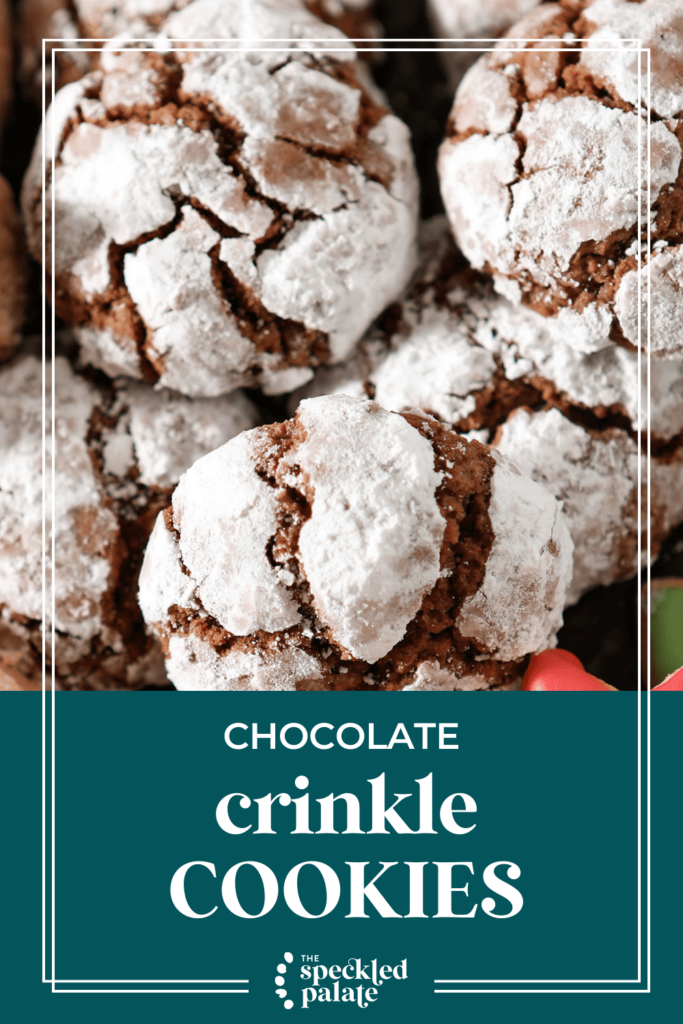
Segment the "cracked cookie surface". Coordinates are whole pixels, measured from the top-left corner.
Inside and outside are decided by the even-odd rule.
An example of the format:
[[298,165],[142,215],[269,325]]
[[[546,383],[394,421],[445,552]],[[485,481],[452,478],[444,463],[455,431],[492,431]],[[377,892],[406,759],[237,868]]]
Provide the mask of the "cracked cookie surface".
[[[683,199],[681,147],[683,136],[683,8],[679,0],[565,0],[557,4],[543,4],[515,25],[492,53],[483,56],[464,78],[457,93],[439,163],[443,198],[458,243],[474,267],[492,273],[499,292],[559,321],[578,351],[598,351],[611,340],[631,348],[640,343],[659,357],[683,352],[681,281],[683,270]],[[645,92],[639,94],[638,56],[627,46],[632,38],[651,48],[652,84],[649,109]],[[652,273],[652,330],[648,338],[646,319],[639,307],[639,292],[646,292],[646,273]],[[639,203],[640,188],[646,191],[650,179],[650,205]],[[514,43],[522,38],[539,39],[539,43]],[[650,135],[649,169],[645,140]]]

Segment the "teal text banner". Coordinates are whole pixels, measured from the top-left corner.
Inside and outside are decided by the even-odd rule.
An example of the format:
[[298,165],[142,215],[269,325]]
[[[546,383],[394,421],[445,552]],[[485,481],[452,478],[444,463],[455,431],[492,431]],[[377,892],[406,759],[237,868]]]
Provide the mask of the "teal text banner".
[[680,897],[665,882],[681,838],[675,720],[682,718],[677,695],[653,696],[653,968],[648,925],[647,713],[637,694],[563,694],[531,698],[521,694],[57,694],[53,722],[49,695],[46,704],[45,979],[41,983],[41,695],[2,695],[4,779],[11,779],[3,819],[14,840],[3,848],[7,885],[4,923],[5,1005],[15,1008],[10,1020],[105,1020],[161,1012],[173,1019],[256,1021],[303,1018],[409,1020],[422,1010],[448,1018],[467,1013],[485,1021],[505,1004],[540,1019],[551,1001],[555,1020],[580,1003],[587,1008],[613,1003],[625,1019],[642,1019],[645,1004],[665,1007],[676,990],[665,966],[680,942]]

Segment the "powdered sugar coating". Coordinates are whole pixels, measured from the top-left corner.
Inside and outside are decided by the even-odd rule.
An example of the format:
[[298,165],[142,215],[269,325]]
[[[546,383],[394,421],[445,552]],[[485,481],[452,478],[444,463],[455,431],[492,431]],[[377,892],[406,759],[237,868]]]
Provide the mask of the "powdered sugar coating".
[[[634,429],[646,429],[646,395],[647,365],[643,357],[641,369],[643,380],[639,411],[638,354],[606,340],[595,352],[582,353],[568,340],[560,318],[545,318],[532,311],[500,301],[492,305],[490,314],[477,328],[477,340],[501,359],[506,375],[512,379],[524,374],[546,378],[573,403],[599,410],[620,407],[629,418]],[[679,434],[683,427],[683,360],[680,356],[663,362],[653,361],[650,371],[651,387],[651,427],[657,436],[668,440]]]
[[416,323],[406,340],[389,354],[371,376],[375,387],[375,399],[384,407],[398,410],[416,407],[434,414],[446,422],[455,423],[473,412],[476,404],[473,393],[492,381],[496,370],[496,363],[492,354],[485,349],[470,342],[466,324],[452,315],[448,309],[427,308],[420,322]]
[[640,3],[631,3],[626,0],[595,0],[584,9],[584,17],[595,27],[581,55],[581,63],[588,68],[597,79],[608,82],[629,103],[636,107],[641,96],[641,102],[648,103],[647,93],[642,84],[643,67],[639,72],[637,51],[628,52],[629,42],[637,38],[641,47],[650,49],[652,80],[650,91],[651,109],[661,118],[671,118],[683,111],[683,12],[674,0],[644,0]]
[[184,607],[197,607],[194,595],[196,588],[194,580],[183,571],[179,547],[177,540],[173,533],[167,529],[162,513],[159,513],[148,542],[146,556],[141,569],[139,581],[139,603],[145,619],[150,623],[160,622],[167,618],[169,610],[172,606],[181,602]]
[[[314,495],[311,515],[301,530],[298,555],[319,617],[330,628],[337,642],[353,656],[374,662],[397,643],[439,574],[439,555],[445,524],[434,496],[439,481],[431,445],[402,418],[345,397],[302,402],[299,417],[307,437],[293,455]],[[266,556],[267,547],[278,528],[278,494],[255,473],[254,460],[259,434],[250,432],[198,461],[182,479],[173,499],[173,519],[180,538],[177,551],[169,541],[150,543],[141,580],[141,606],[149,622],[162,622],[157,594],[156,578],[175,580],[183,594],[164,587],[164,601],[186,607],[189,581],[194,581],[201,605],[233,635],[246,636],[260,630],[276,633],[300,622],[296,604],[286,587],[287,575],[277,571]],[[180,556],[190,576],[179,577],[172,561]],[[155,532],[166,529],[158,522]]]
[[174,10],[186,5],[189,0],[73,0],[73,7],[79,23],[83,30],[97,38],[106,38],[118,35],[127,34],[144,38],[152,35],[151,28],[159,19],[166,17]]
[[116,377],[121,375],[139,380],[144,376],[140,364],[139,353],[133,339],[125,335],[92,327],[73,327],[72,333],[80,348],[80,357],[84,365],[91,365],[102,370],[111,377]]
[[539,375],[549,380],[573,402],[590,408],[622,405],[634,422],[637,416],[638,395],[637,388],[637,355],[616,345],[606,337],[596,351],[584,353],[568,342],[561,323],[541,316],[533,311],[511,305],[503,300],[491,304],[489,314],[477,327],[477,340],[501,359],[506,374],[511,380],[523,375]]
[[[615,300],[615,311],[625,337],[634,344],[639,344],[654,355],[670,357],[683,354],[683,244],[655,252],[651,259],[638,270],[628,271],[622,278]],[[638,296],[639,286],[641,294],[641,333],[639,338]],[[648,319],[648,301],[649,305],[649,324]]]
[[[510,415],[502,407],[489,431],[469,431],[466,436],[493,442],[525,472],[563,503],[575,547],[575,570],[567,600],[572,603],[593,587],[628,578],[637,570],[636,497],[638,462],[636,441],[622,427],[607,426],[629,416],[633,429],[647,426],[647,367],[642,359],[643,389],[638,421],[638,355],[607,340],[595,353],[582,354],[564,340],[561,324],[522,307],[515,307],[494,295],[490,289],[461,277],[443,297],[445,283],[438,258],[434,265],[427,245],[417,287],[403,304],[399,327],[390,339],[376,345],[373,361],[361,361],[368,338],[353,361],[331,373],[319,374],[303,395],[327,387],[330,393],[370,390],[379,403],[396,410],[420,407],[451,423],[464,419],[479,397],[480,386],[504,389],[514,382],[530,381],[547,398],[564,408],[534,412],[519,408]],[[650,371],[652,433],[657,447],[674,439],[683,431],[683,360],[654,361]],[[672,487],[670,498],[663,483],[653,504],[653,549],[677,522],[678,462],[664,454],[653,461],[653,473]],[[503,369],[506,381],[494,380],[494,372],[465,388],[472,352],[490,358],[493,371]],[[584,408],[601,429],[591,431],[566,417],[585,419]],[[526,397],[522,391],[516,403],[539,405],[539,395]],[[430,329],[438,325],[440,344],[429,343]],[[441,300],[437,298],[434,282],[441,282]]]
[[[444,40],[443,47],[461,47],[462,43],[450,42],[454,40],[473,39],[486,41],[471,44],[476,47],[485,47],[489,39],[499,36],[516,21],[536,5],[537,0],[479,0],[475,4],[468,0],[427,0],[427,12],[436,37]],[[452,86],[456,86],[467,69],[477,57],[478,53],[454,52],[444,48],[441,55]]]
[[[55,575],[51,584],[51,565],[48,561],[47,588],[54,586],[57,639],[56,664],[58,685],[134,686],[165,681],[149,645],[131,643],[124,585],[119,569],[124,558],[130,573],[135,563],[135,543],[144,542],[146,509],[160,501],[192,460],[257,420],[256,411],[242,394],[192,403],[184,397],[138,385],[103,391],[76,374],[61,356],[55,363],[56,392],[54,510],[52,506],[51,429],[48,421],[46,437],[47,460],[46,497],[48,560],[50,555],[50,533],[54,535]],[[43,616],[42,571],[42,369],[39,360],[24,355],[0,371],[0,513],[4,527],[0,539],[0,604],[9,616],[25,616],[35,632]],[[49,616],[52,598],[48,588],[47,607]],[[47,383],[51,382],[51,366],[47,366]],[[52,407],[48,388],[47,409]]]
[[496,37],[536,5],[533,0],[481,0],[476,5],[464,0],[428,0],[429,11],[440,36],[447,39]]
[[[680,434],[683,430],[683,359],[673,359],[652,361],[648,371],[647,366],[643,368],[644,390],[647,388],[649,379],[650,403],[651,407],[649,423],[653,436],[668,440]],[[642,418],[644,423],[647,413],[644,412]],[[647,407],[647,398],[642,404]]]
[[42,374],[39,361],[24,356],[0,371],[0,516],[3,526],[0,536],[0,605],[6,604],[32,619],[42,616],[42,454],[41,431],[42,407]]
[[471,128],[483,129],[495,135],[504,133],[510,129],[517,112],[517,103],[511,94],[507,76],[479,61],[465,78],[456,95],[454,106],[454,115],[457,119],[459,130],[464,132]]
[[[533,274],[531,259],[536,257],[551,280],[569,270],[571,257],[585,240],[602,241],[619,229],[632,227],[637,219],[637,164],[638,119],[636,115],[604,107],[578,95],[554,101],[541,100],[536,107],[524,110],[517,132],[528,141],[522,163],[527,176],[512,186],[512,207],[509,214],[510,243],[519,247],[525,255],[524,269]],[[665,126],[658,124],[651,126],[653,159],[650,171],[653,193],[656,197],[662,188],[676,179],[681,158],[681,149],[677,140]]]
[[574,572],[566,600],[572,604],[593,587],[629,577],[637,570],[637,504],[636,495],[638,456],[636,444],[624,431],[614,429],[602,435],[593,434],[567,419],[556,409],[533,414],[521,409],[515,412],[503,426],[496,442],[498,449],[510,457],[523,472],[542,485],[561,502],[574,543]]
[[104,630],[102,601],[114,578],[112,562],[119,539],[119,529],[116,517],[103,500],[103,494],[96,477],[86,442],[89,420],[98,397],[95,389],[84,380],[74,376],[65,360],[59,359],[56,365],[56,403],[59,413],[56,421],[55,486],[55,577],[56,627],[82,640],[89,639]]
[[[646,395],[647,367],[643,364],[640,414],[638,399],[638,363],[636,354],[612,343],[593,353],[582,354],[562,339],[561,332],[553,328],[553,322],[530,311],[493,299],[490,304],[478,301],[467,325],[457,316],[440,311],[444,329],[442,343],[425,344],[419,325],[394,338],[390,349],[385,344],[372,361],[365,359],[365,342],[358,356],[340,366],[319,371],[312,383],[293,394],[288,407],[293,415],[302,398],[341,393],[361,398],[374,389],[374,398],[387,409],[399,411],[416,407],[431,412],[450,424],[466,418],[475,409],[477,392],[493,382],[498,359],[508,380],[548,381],[567,402],[594,410],[622,409],[635,429],[646,426]],[[651,365],[651,423],[654,434],[669,441],[683,429],[683,361],[679,357]]]
[[[54,529],[56,628],[84,641],[105,630],[101,603],[114,577],[112,561],[119,538],[118,522],[110,509],[105,507],[85,440],[90,416],[97,400],[97,392],[87,382],[74,376],[65,360],[59,359],[55,365],[57,416],[55,424],[55,510],[47,506],[48,530]],[[0,414],[1,436],[0,493],[3,527],[0,543],[0,603],[31,619],[41,620],[43,611],[42,580],[42,370],[39,361],[26,355],[0,372]],[[47,482],[47,496],[52,494],[50,477]]]
[[164,238],[151,240],[124,258],[124,276],[128,289],[150,331],[149,358],[159,373],[159,383],[192,396],[217,395],[230,391],[240,383],[250,363],[256,361],[256,348],[239,330],[236,320],[215,289],[212,278],[212,266],[209,250],[219,245],[220,237],[192,207],[184,207],[179,228]]
[[477,592],[464,603],[457,624],[463,636],[475,638],[499,659],[512,660],[529,651],[538,651],[553,645],[555,631],[562,625],[562,609],[567,588],[571,579],[573,546],[567,525],[559,505],[546,490],[519,472],[513,463],[495,451],[496,467],[492,476],[489,512],[494,533],[494,542],[487,564],[484,582]]
[[329,213],[349,202],[359,202],[363,183],[363,174],[353,165],[339,166],[329,161],[313,156],[292,143],[282,140],[262,140],[251,136],[243,145],[242,154],[244,162],[254,177],[262,194],[279,201],[295,209],[305,209],[319,215]]
[[167,390],[151,390],[147,387],[132,384],[121,390],[121,396],[129,405],[129,431],[139,472],[140,482],[148,486],[168,488],[177,484],[182,474],[199,458],[245,430],[253,429],[258,420],[257,412],[249,400],[239,390],[221,398],[193,401]]
[[115,397],[107,406],[108,416],[115,419],[115,425],[103,427],[100,440],[104,472],[119,478],[118,483],[111,480],[106,481],[109,491],[120,497],[126,490],[131,497],[136,490],[168,491],[178,483],[182,474],[199,459],[244,431],[252,429],[259,421],[259,413],[243,392],[237,391],[215,398],[191,399],[170,390],[119,380],[115,384]]
[[169,652],[167,660],[167,670],[169,677],[179,690],[280,691],[292,691],[298,688],[317,688],[315,683],[323,677],[318,660],[297,649],[244,652],[240,651],[230,652],[224,656],[218,656],[212,646],[195,636],[184,637],[172,636],[169,641]]
[[[344,36],[328,26],[332,24],[352,38],[369,38],[375,41],[381,34],[380,26],[370,15],[371,0],[250,0],[224,0],[192,3],[188,0],[41,0],[19,0],[19,39],[21,54],[20,78],[25,92],[39,105],[42,94],[42,40],[46,38],[46,80],[48,96],[51,88],[51,40],[70,41],[69,51],[59,53],[56,88],[87,73],[98,60],[87,47],[87,39],[153,39],[175,13],[189,6],[191,10],[178,25],[178,31],[187,38],[194,29],[192,38],[260,38],[264,35],[285,40],[305,32],[312,38],[330,38],[333,44],[352,50]],[[319,19],[329,24],[322,28]]]
[[259,54],[256,60],[197,52],[184,55],[183,80],[188,92],[207,96],[220,108],[230,112],[238,121],[243,131],[253,139],[268,139],[283,138],[304,147],[321,149],[334,154],[341,154],[354,144],[357,125],[360,117],[360,90],[340,82],[298,60],[293,60],[282,65],[282,54]]
[[[461,143],[444,142],[440,153],[439,166],[445,205],[459,244],[474,267],[492,266],[501,275],[535,282],[546,288],[554,288],[570,270],[571,259],[584,241],[603,241],[619,229],[632,229],[637,221],[637,165],[638,117],[628,112],[604,107],[580,95],[557,99],[545,98],[523,112],[517,131],[527,142],[523,154],[513,136],[473,135]],[[651,173],[653,196],[676,179],[681,158],[680,144],[663,124],[652,125],[654,158]],[[520,178],[516,162],[521,161],[524,177]]]
[[[48,108],[22,184],[22,207],[25,217],[28,242],[32,253],[38,252],[42,243],[42,230],[38,230],[41,226],[35,222],[35,217],[26,215],[32,213],[41,201],[43,175],[43,150],[46,163],[51,164],[68,122],[94,80],[88,77],[64,86],[55,96],[54,101]],[[46,214],[51,211],[46,198]],[[46,225],[51,227],[51,216]]]
[[[675,209],[680,192],[681,146],[676,133],[681,110],[680,80],[683,52],[677,7],[662,0],[628,3],[623,0],[597,0],[583,9],[544,3],[509,30],[510,38],[538,38],[558,52],[534,53],[532,44],[501,42],[493,53],[485,56],[466,75],[455,98],[449,137],[440,149],[440,172],[443,196],[456,239],[474,266],[494,272],[497,289],[514,303],[525,303],[544,315],[563,319],[567,340],[585,353],[596,351],[607,338],[632,341],[614,299],[620,281],[628,289],[633,269],[639,210],[639,140],[651,139],[649,176],[653,242],[678,243]],[[629,38],[651,38],[653,59],[653,116],[648,123],[638,116],[635,83],[636,54],[623,52]],[[577,61],[568,61],[561,50],[583,40]],[[659,339],[650,349],[656,355],[664,352],[667,344]],[[647,155],[642,149],[643,189]],[[617,53],[599,52],[604,46],[616,47]],[[668,351],[683,352],[677,340]]]
[[[405,284],[413,269],[415,253],[411,243],[407,250],[403,243],[396,249],[397,240],[411,237],[415,208],[396,201],[376,182],[368,181],[357,203],[352,207],[339,209],[312,221],[304,221],[291,232],[282,248],[264,250],[258,261],[260,276],[259,296],[267,308],[284,318],[300,317],[307,327],[327,333],[333,362],[339,361],[349,355],[365,329],[397,293],[394,283],[398,277]],[[371,280],[372,289],[363,287]]]
[[385,359],[387,348],[385,339],[376,329],[371,329],[351,358],[342,363],[319,369],[312,380],[290,394],[287,400],[287,411],[293,417],[302,399],[319,397],[327,395],[345,395],[362,400],[369,398],[370,378],[371,372]]
[[484,677],[473,674],[466,677],[458,677],[447,670],[442,668],[436,662],[425,662],[420,664],[416,674],[415,681],[403,688],[403,692],[423,692],[427,691],[445,692],[457,690],[468,691],[487,689],[486,681]]
[[266,395],[281,395],[291,392],[304,385],[313,378],[314,372],[311,367],[290,367],[282,369],[270,369],[267,359],[263,358],[260,382],[262,392]]
[[70,134],[60,152],[61,167],[55,179],[56,231],[59,242],[56,253],[56,270],[75,274],[85,296],[105,291],[109,282],[108,254],[111,241],[123,246],[174,221],[177,207],[169,196],[169,189],[194,198],[228,225],[254,239],[265,233],[272,219],[272,210],[245,195],[244,183],[218,158],[216,142],[208,131],[197,133],[187,128],[133,123],[104,128],[83,122]]
[[[568,345],[579,353],[589,355],[614,346],[610,336],[613,316],[612,311],[595,303],[590,303],[581,310],[563,306],[552,320],[551,332],[563,340],[564,346]],[[511,283],[509,279],[494,279],[494,287],[505,296],[506,292],[498,286],[501,280]]]
[[[174,494],[172,515],[160,514],[141,575],[140,602],[148,623],[163,640],[171,678],[180,689],[295,689],[404,688],[483,688],[515,685],[516,662],[540,639],[524,625],[517,631],[515,652],[492,652],[491,618],[504,615],[486,592],[487,613],[470,618],[472,643],[449,635],[447,622],[460,624],[458,608],[470,608],[468,595],[486,587],[488,558],[496,575],[532,572],[528,562],[546,530],[536,586],[536,630],[551,636],[561,612],[572,543],[547,510],[560,511],[553,498],[528,479],[522,488],[534,539],[510,545],[507,560],[498,553],[493,523],[510,524],[498,507],[488,519],[490,472],[500,472],[482,446],[457,438],[428,416],[397,416],[371,402],[338,395],[302,401],[295,420],[246,433],[192,466]],[[513,490],[514,530],[530,531],[519,513],[520,495]],[[456,553],[463,544],[473,567],[462,574]],[[500,455],[505,474],[519,475]],[[504,666],[493,662],[490,654],[508,659]],[[434,627],[440,638],[431,645]],[[515,619],[513,605],[505,613]]]
[[473,266],[481,268],[498,253],[509,254],[507,217],[510,206],[509,186],[516,180],[516,165],[520,155],[518,146],[511,137],[474,134],[457,145],[446,140],[441,147],[438,166],[443,200],[458,244]]
[[[638,354],[611,341],[608,334],[609,326],[595,322],[595,345],[583,351],[567,322],[573,311],[562,309],[558,317],[547,318],[523,306],[515,306],[496,295],[484,281],[455,276],[446,295],[443,262],[449,258],[448,228],[444,217],[423,224],[423,250],[419,270],[389,334],[377,327],[367,333],[354,357],[338,367],[320,370],[312,382],[291,396],[289,407],[292,415],[301,399],[326,394],[372,395],[383,407],[397,411],[418,407],[453,425],[469,417],[486,388],[495,388],[497,376],[509,382],[529,382],[546,394],[550,386],[557,400],[597,412],[599,418],[611,413],[628,417],[634,430],[647,427],[647,375],[650,379],[650,424],[655,437],[668,442],[683,430],[683,359],[653,360],[648,372],[647,359],[641,358],[642,387],[639,402]],[[668,333],[675,333],[679,325],[672,312]]]
[[275,491],[254,472],[253,449],[255,433],[249,430],[196,462],[181,479],[173,497],[173,521],[180,535],[179,547],[183,562],[195,584],[202,606],[234,635],[245,636],[258,630],[274,631],[283,630],[299,621],[296,603],[280,581],[267,556],[267,544],[276,531],[278,504]]
[[668,535],[673,528],[683,522],[683,447],[679,447],[668,459],[656,459],[651,461],[650,468],[651,505],[652,509],[652,529],[658,546],[659,541]]
[[[338,48],[341,60],[354,60],[355,49],[343,33],[323,23],[309,11],[301,0],[195,0],[164,20],[160,33],[160,43],[163,39],[184,40],[206,40],[217,39],[234,40],[239,48],[248,50],[256,39],[265,46],[272,40],[274,51],[285,47],[293,52],[308,47],[311,43],[327,40]],[[274,67],[281,63],[281,57],[273,53],[265,57]]]
[[445,524],[434,495],[441,478],[435,470],[432,446],[409,423],[371,403],[358,402],[345,396],[302,401],[298,415],[307,435],[296,456],[314,494],[312,513],[301,530],[299,545],[302,563],[319,616],[329,625],[337,642],[354,657],[373,663],[389,651],[404,635],[408,623],[415,615],[425,594],[434,587],[439,571],[439,555]]

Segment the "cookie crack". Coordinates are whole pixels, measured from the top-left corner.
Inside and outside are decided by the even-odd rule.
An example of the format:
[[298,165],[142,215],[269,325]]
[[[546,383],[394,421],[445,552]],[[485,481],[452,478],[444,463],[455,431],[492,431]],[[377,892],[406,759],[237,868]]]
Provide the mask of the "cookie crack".
[[[301,322],[283,318],[267,309],[253,290],[243,283],[220,257],[220,242],[209,250],[212,280],[215,289],[235,318],[240,330],[254,345],[257,353],[279,357],[278,368],[324,365],[331,357],[328,334],[309,328]],[[252,368],[256,380],[264,370],[258,361]]]

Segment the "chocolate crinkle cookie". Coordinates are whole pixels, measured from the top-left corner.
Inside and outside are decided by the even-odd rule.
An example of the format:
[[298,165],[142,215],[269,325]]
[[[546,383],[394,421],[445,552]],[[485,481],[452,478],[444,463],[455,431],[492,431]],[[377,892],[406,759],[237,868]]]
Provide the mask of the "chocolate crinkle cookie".
[[[320,370],[311,384],[289,396],[292,413],[303,397],[343,393],[376,399],[384,408],[400,411],[418,407],[467,436],[496,446],[562,503],[574,543],[574,573],[566,598],[570,605],[593,587],[629,579],[639,568],[638,473],[646,483],[645,434],[639,448],[639,428],[645,429],[646,393],[638,396],[638,354],[608,341],[598,352],[583,354],[568,342],[557,322],[524,307],[516,307],[494,292],[488,279],[464,267],[442,217],[422,225],[420,268],[405,300],[388,311],[361,344],[355,357],[343,366]],[[671,530],[683,520],[683,358],[653,361],[650,374],[652,446],[651,541],[654,555]],[[647,511],[644,507],[641,520],[645,531]]]
[[10,358],[20,340],[25,309],[28,273],[22,225],[20,217],[15,205],[10,185],[4,177],[0,174],[0,362]]
[[[232,16],[232,36],[297,37],[302,40],[258,52],[101,52],[102,69],[59,91],[44,134],[58,140],[47,205],[54,204],[57,311],[82,341],[86,358],[108,372],[153,380],[190,396],[217,396],[243,384],[274,394],[288,391],[311,377],[313,366],[346,358],[374,317],[401,292],[414,267],[417,189],[408,129],[369,96],[357,77],[353,46],[338,32],[341,52],[328,55],[303,50],[314,29],[335,33],[311,15],[300,25],[291,9],[257,3],[248,7],[198,0],[165,22],[166,41],[212,33],[194,9],[201,5],[207,18]],[[37,256],[41,229],[41,140],[24,183],[23,201],[30,245]]]
[[[182,472],[200,456],[258,421],[254,408],[240,392],[220,398],[193,401],[166,391],[154,391],[143,385],[98,385],[76,374],[61,356],[55,363],[55,509],[50,513],[52,492],[49,424],[47,431],[46,507],[48,511],[48,587],[54,587],[56,652],[48,652],[48,665],[54,660],[57,687],[81,689],[130,688],[167,684],[159,648],[145,633],[136,598],[138,573],[144,548],[159,510],[165,506]],[[39,360],[23,355],[0,371],[0,519],[4,525],[0,539],[0,664],[34,683],[41,678],[43,596],[42,561],[42,369]],[[51,581],[51,542],[54,546],[55,575]],[[47,593],[48,621],[52,596]]]
[[345,396],[329,396],[302,402],[295,419],[247,432],[199,461],[182,477],[170,507],[158,517],[140,576],[140,603],[146,620],[163,642],[169,676],[178,688],[203,690],[478,689],[511,687],[518,681],[528,653],[553,644],[571,574],[572,544],[558,503],[542,488],[518,472],[505,457],[463,438],[423,413],[394,414],[373,403]]
[[[683,353],[683,183],[681,158],[683,137],[683,3],[678,0],[565,0],[557,4],[543,4],[517,23],[492,53],[483,56],[466,75],[457,92],[439,162],[442,195],[458,243],[473,266],[493,273],[496,288],[512,300],[559,320],[572,343],[583,352],[597,351],[609,339],[630,347],[640,344],[658,357]],[[651,90],[646,89],[646,65],[631,41],[636,39],[651,52]],[[647,295],[647,274],[652,285],[651,331],[638,297]],[[511,41],[525,38],[539,41],[527,43]]]

